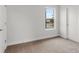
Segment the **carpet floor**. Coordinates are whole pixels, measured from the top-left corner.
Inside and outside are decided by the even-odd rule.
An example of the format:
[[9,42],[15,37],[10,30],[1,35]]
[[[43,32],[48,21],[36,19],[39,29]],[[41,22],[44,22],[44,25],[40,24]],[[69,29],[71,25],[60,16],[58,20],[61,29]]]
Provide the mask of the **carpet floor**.
[[5,52],[6,53],[79,53],[79,43],[69,40],[61,38],[62,37],[56,37],[58,38],[49,39],[36,41],[32,42],[19,44],[11,46],[8,46]]

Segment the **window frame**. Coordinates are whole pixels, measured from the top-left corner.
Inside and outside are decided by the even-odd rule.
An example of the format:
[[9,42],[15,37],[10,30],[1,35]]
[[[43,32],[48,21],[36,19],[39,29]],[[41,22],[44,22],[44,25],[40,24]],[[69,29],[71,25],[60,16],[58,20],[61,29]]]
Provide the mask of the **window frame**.
[[[45,25],[44,26],[45,30],[52,30],[56,29],[56,8],[54,7],[45,7],[44,12],[44,17],[45,15],[44,20]],[[52,8],[54,11],[54,17],[53,15],[54,19],[54,27],[52,28],[46,28],[46,9],[48,8]]]

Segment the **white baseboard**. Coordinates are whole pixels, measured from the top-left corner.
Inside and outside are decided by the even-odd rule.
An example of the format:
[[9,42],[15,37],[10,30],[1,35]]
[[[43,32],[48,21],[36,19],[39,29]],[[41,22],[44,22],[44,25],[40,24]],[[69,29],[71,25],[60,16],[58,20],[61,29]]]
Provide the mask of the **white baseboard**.
[[0,49],[0,53],[4,53],[6,49]]
[[66,35],[64,35],[60,34],[61,37],[66,39],[67,38]]
[[[9,46],[18,44],[30,42],[38,40],[41,40],[47,38],[51,38],[51,37],[42,37],[44,38],[39,38],[35,39],[25,40],[15,41],[8,44],[6,45]],[[56,37],[60,35],[56,35],[52,36],[52,39],[54,37]]]

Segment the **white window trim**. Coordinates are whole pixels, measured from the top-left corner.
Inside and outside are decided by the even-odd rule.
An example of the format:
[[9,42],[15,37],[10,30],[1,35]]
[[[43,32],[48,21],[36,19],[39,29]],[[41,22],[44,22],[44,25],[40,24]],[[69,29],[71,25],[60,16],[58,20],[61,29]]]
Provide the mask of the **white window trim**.
[[[56,8],[54,7],[45,7],[44,11],[44,29],[48,31],[49,30],[55,30],[56,28]],[[45,28],[45,24],[46,14],[45,13],[46,13],[45,9],[47,8],[53,8],[54,10],[54,28]]]

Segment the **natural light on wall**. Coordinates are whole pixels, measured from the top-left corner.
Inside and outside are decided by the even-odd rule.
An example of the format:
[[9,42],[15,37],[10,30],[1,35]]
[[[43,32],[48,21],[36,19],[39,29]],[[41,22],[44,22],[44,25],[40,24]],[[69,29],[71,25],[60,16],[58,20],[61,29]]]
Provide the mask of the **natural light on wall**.
[[54,29],[54,19],[55,21],[54,14],[54,8],[50,7],[46,7],[45,10],[45,29]]

